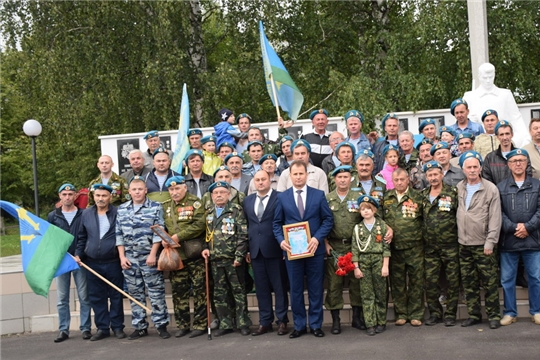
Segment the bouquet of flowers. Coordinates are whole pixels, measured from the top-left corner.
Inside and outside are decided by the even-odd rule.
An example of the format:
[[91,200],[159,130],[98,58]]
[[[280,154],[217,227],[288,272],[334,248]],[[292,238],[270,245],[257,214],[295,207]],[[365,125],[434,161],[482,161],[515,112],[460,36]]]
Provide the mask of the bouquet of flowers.
[[334,259],[335,263],[337,267],[335,274],[339,276],[346,276],[349,272],[354,271],[355,267],[352,262],[352,253],[350,252],[344,255],[339,254],[333,250],[332,249],[331,253]]

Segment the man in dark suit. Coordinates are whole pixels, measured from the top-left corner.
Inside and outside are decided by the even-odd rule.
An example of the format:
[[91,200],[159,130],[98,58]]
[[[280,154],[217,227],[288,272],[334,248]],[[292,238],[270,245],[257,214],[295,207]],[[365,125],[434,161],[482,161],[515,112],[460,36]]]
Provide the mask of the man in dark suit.
[[254,177],[254,181],[257,192],[246,197],[243,204],[244,213],[248,223],[249,253],[248,257],[251,261],[254,274],[259,311],[259,317],[260,327],[251,335],[256,336],[271,332],[274,315],[272,305],[272,288],[275,294],[275,304],[278,329],[278,335],[284,335],[288,333],[287,327],[288,319],[287,314],[288,308],[287,285],[287,273],[282,251],[274,236],[272,229],[278,193],[272,189],[269,174],[263,170],[259,170]]
[[323,289],[324,255],[325,251],[324,240],[330,232],[333,226],[333,216],[327,202],[323,191],[307,186],[307,164],[295,160],[290,167],[290,176],[293,186],[278,195],[273,226],[273,232],[282,250],[291,252],[291,246],[284,239],[283,225],[293,224],[308,221],[311,234],[307,250],[315,256],[286,261],[286,265],[290,284],[290,294],[294,325],[294,330],[289,337],[296,338],[306,333],[306,314],[304,302],[304,276],[306,277],[309,300],[309,324],[311,333],[318,337],[323,337],[324,333],[321,329],[323,318]]

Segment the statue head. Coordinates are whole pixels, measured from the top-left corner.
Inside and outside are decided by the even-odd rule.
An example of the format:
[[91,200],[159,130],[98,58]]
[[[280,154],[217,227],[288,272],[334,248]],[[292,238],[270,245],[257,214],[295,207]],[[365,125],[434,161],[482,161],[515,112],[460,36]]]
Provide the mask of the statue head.
[[495,72],[495,68],[492,64],[488,63],[483,63],[485,64],[480,65],[478,69],[478,74],[480,82],[480,87],[481,87],[488,91],[492,89],[494,85]]

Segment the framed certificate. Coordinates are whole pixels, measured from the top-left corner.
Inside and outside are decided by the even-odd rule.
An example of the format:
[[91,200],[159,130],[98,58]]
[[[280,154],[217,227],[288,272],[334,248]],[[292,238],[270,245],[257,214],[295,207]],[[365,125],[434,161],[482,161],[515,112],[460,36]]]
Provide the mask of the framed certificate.
[[167,233],[163,227],[159,225],[154,225],[150,227],[153,232],[159,236],[163,240],[170,244],[172,248],[176,248],[181,246],[173,240],[171,236]]
[[308,251],[308,245],[311,238],[309,224],[307,221],[298,223],[283,225],[284,237],[287,242],[291,247],[291,251],[287,253],[288,260],[292,260],[314,256],[314,254]]

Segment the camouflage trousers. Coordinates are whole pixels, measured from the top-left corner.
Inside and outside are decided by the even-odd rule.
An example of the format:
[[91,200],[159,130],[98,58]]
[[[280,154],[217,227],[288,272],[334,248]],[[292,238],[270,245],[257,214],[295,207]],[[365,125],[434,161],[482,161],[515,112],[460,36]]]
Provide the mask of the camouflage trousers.
[[[169,321],[168,311],[165,299],[165,289],[163,273],[157,270],[157,267],[151,267],[146,264],[146,256],[137,258],[127,257],[132,264],[130,269],[124,269],[123,271],[128,293],[135,299],[143,304],[146,303],[146,291],[150,300],[152,309],[151,318],[156,328],[168,325]],[[135,329],[147,329],[149,325],[146,319],[146,311],[134,302],[130,301],[132,313],[132,324]]]
[[392,255],[390,259],[390,275],[392,300],[393,300],[396,319],[415,320],[423,320],[425,311],[424,304],[424,250],[423,244],[404,250],[398,250],[392,249]]
[[[362,306],[362,301],[360,293],[360,288],[359,279],[354,278],[354,273],[350,272],[346,277],[336,275],[335,272],[337,268],[335,260],[331,255],[326,259],[325,270],[325,275],[328,282],[328,286],[324,304],[326,309],[331,310],[342,310],[344,305],[343,292],[345,279],[349,279],[349,297],[351,306]],[[351,251],[351,244],[343,244],[340,242],[330,241],[330,245],[338,254],[343,255]]]
[[387,303],[388,289],[387,278],[382,276],[383,258],[382,254],[360,254],[358,265],[364,276],[360,279],[360,289],[362,296],[363,311],[366,327],[373,327],[377,325],[385,325],[387,317]]
[[[233,318],[236,317],[236,326],[239,328],[244,328],[252,325],[248,312],[247,305],[247,299],[243,282],[240,281],[237,270],[233,265],[233,259],[227,264],[212,262],[211,266],[214,284],[214,303],[220,323],[218,328],[223,329],[233,329]],[[234,309],[228,303],[229,296],[229,292],[233,294],[234,304]]]
[[460,276],[459,269],[459,249],[457,245],[446,246],[434,245],[431,244],[425,247],[425,275],[426,299],[430,315],[443,319],[443,308],[439,300],[441,273],[442,268],[446,279],[447,288],[445,289],[447,294],[446,312],[444,318],[452,319],[456,319],[458,305],[459,291],[459,280]]
[[498,279],[497,260],[495,255],[496,249],[491,256],[484,255],[484,246],[466,246],[459,244],[459,254],[461,277],[466,299],[469,318],[478,319],[482,319],[481,310],[480,281],[481,280],[485,295],[485,310],[489,320],[500,320],[500,304],[498,288]]
[[191,321],[190,310],[190,295],[193,296],[194,311],[193,326],[193,330],[205,330],[207,326],[206,297],[205,270],[204,259],[200,258],[201,259],[183,260],[184,268],[180,270],[170,272],[169,278],[172,286],[172,297],[176,324],[179,329],[189,330]]

